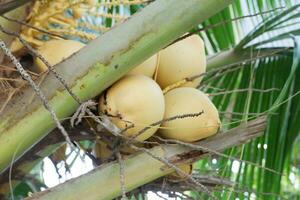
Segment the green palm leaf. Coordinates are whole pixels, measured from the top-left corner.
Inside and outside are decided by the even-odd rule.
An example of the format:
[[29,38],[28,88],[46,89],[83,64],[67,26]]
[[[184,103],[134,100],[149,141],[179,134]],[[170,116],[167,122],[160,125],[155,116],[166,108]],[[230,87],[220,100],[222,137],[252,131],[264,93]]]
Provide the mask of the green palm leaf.
[[[293,42],[291,35],[299,35],[300,26],[299,5],[293,5],[286,9],[275,10],[272,14],[251,17],[248,22],[234,21],[201,33],[201,37],[208,38],[205,43],[213,43],[208,45],[208,53],[217,51],[221,55],[229,52],[225,62],[225,66],[238,69],[230,72],[216,73],[209,74],[204,81],[205,85],[200,88],[211,94],[216,93],[217,96],[212,96],[214,102],[222,114],[223,128],[230,128],[250,119],[261,113],[268,111],[269,117],[268,127],[264,136],[238,148],[225,151],[229,155],[261,165],[265,168],[258,167],[253,164],[243,163],[223,158],[216,158],[218,163],[212,164],[210,160],[200,161],[198,165],[199,173],[209,166],[218,169],[214,172],[235,182],[235,188],[224,188],[220,191],[214,192],[222,199],[248,199],[252,198],[261,199],[287,199],[300,197],[296,190],[296,186],[291,184],[294,180],[289,180],[292,166],[291,161],[292,144],[300,131],[300,126],[296,121],[300,118],[299,108],[299,77],[300,71],[298,67],[300,57],[298,44],[300,39],[295,37]],[[269,9],[274,9],[282,6],[283,2],[274,3],[274,1],[256,1],[257,5],[252,1],[238,1],[232,6],[203,23],[203,27],[212,20],[214,24],[241,16],[248,9],[251,14]],[[245,24],[255,24],[252,30],[247,32],[241,28]],[[279,50],[276,54],[260,57],[261,52]],[[299,170],[293,170],[293,174],[299,179]],[[290,53],[288,47],[294,47],[294,54]],[[219,63],[213,67],[222,67],[222,59]],[[219,56],[210,58],[209,62],[213,62]],[[242,56],[242,59],[233,59],[232,56]],[[283,5],[291,5],[294,3],[289,1]],[[233,42],[237,40],[241,40],[237,45]],[[273,169],[279,173],[275,173],[267,169]],[[294,192],[289,193],[285,192],[287,189]],[[244,63],[247,58],[252,61]],[[220,89],[227,92],[220,93]],[[234,51],[229,50],[232,46]]]

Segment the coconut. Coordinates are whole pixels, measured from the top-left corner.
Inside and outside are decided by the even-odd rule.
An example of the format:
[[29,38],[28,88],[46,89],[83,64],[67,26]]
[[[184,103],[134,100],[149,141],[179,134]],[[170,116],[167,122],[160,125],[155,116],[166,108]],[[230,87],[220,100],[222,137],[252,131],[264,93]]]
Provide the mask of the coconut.
[[139,74],[147,76],[151,78],[153,78],[158,62],[158,54],[156,54],[154,55],[145,61],[141,64],[136,67],[127,74]]
[[[164,111],[165,107],[163,94],[159,86],[155,81],[148,77],[143,75],[127,75],[116,83],[103,94],[100,99],[99,106],[99,111],[108,115],[111,119],[113,123],[121,129],[134,126],[123,132],[127,136],[134,136],[145,127],[159,121],[163,120]],[[158,125],[150,128],[137,137],[136,139],[141,141],[145,140],[154,134],[158,128]]]
[[61,146],[50,156],[52,161],[56,161],[54,162],[58,163],[62,161],[65,161],[67,157],[66,156],[66,152],[67,146],[68,145],[64,144]]
[[[76,41],[70,40],[52,40],[45,42],[43,45],[38,48],[38,52],[48,61],[50,65],[55,65],[57,64],[79,50],[86,45],[83,45],[85,44]],[[39,73],[42,72],[46,71],[48,69],[46,65],[38,58],[36,58],[35,61],[35,65],[37,66],[37,70]]]
[[215,106],[210,100],[207,95],[200,91],[194,88],[183,87],[181,88],[177,88],[170,91],[165,94],[165,112],[164,119],[166,119],[175,116],[181,116],[185,114],[194,114],[198,113],[203,112],[203,114],[192,117],[179,118],[171,121],[166,121],[160,125],[162,126],[159,132],[164,138],[174,139],[186,142],[192,142],[208,137],[217,133],[220,126],[220,121],[218,112]]
[[181,181],[185,180],[188,176],[192,174],[193,169],[193,165],[192,164],[188,164],[184,163],[176,166],[186,174],[182,174],[176,171],[172,173],[169,176],[168,174],[168,178],[169,178],[173,179],[177,181]]
[[[101,140],[97,140],[97,141],[93,150],[93,153],[96,157],[101,163],[109,161],[109,159],[113,158],[114,154],[112,146],[112,144],[108,144],[105,142]],[[137,150],[133,149],[129,146],[128,145],[126,146],[122,146],[119,150],[119,151],[124,158],[125,158],[137,152]],[[134,145],[139,148],[145,148],[144,144],[138,143]]]
[[107,161],[113,154],[113,152],[106,143],[100,140],[97,140],[96,144],[95,142],[95,146],[93,152],[93,153],[96,157],[97,158],[102,162]]
[[[171,45],[160,52],[160,57],[159,64],[157,70],[157,75],[156,80],[161,87],[163,89],[170,85],[187,78],[202,74],[206,71],[206,62],[204,42],[202,40],[198,35],[193,35]],[[199,85],[202,78],[203,77],[199,77],[185,84],[182,86],[189,87],[195,87]]]

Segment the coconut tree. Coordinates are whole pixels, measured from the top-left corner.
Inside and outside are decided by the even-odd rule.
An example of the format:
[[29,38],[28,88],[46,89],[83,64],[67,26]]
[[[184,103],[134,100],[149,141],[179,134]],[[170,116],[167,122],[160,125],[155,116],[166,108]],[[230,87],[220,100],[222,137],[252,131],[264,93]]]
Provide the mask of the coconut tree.
[[[50,65],[51,73],[41,76],[35,83],[21,88],[20,94],[14,96],[7,92],[1,107],[0,130],[0,168],[3,174],[1,179],[1,190],[3,194],[13,193],[26,196],[28,192],[37,192],[46,187],[39,175],[41,168],[40,161],[54,152],[51,157],[54,163],[60,160],[54,155],[65,155],[64,147],[57,149],[64,143],[67,132],[70,140],[77,141],[75,148],[69,141],[70,151],[77,152],[79,146],[85,150],[85,160],[93,159],[89,150],[97,139],[97,134],[79,134],[87,131],[85,123],[97,129],[96,121],[117,136],[120,130],[111,123],[104,114],[94,120],[89,120],[71,128],[66,122],[62,126],[58,119],[69,117],[79,108],[83,109],[87,105],[86,101],[98,95],[131,69],[171,43],[181,40],[184,33],[199,34],[204,40],[207,56],[207,73],[203,75],[203,80],[199,89],[209,94],[223,120],[221,133],[211,138],[193,144],[181,143],[177,141],[160,141],[165,144],[151,148],[139,148],[133,145],[140,152],[127,159],[117,158],[89,173],[52,189],[35,195],[28,199],[75,199],[80,196],[89,199],[107,199],[116,198],[126,191],[128,197],[142,198],[151,190],[158,195],[198,199],[294,199],[299,198],[299,132],[300,126],[297,120],[300,114],[299,95],[299,71],[298,66],[300,61],[299,38],[299,6],[292,0],[279,1],[263,0],[255,1],[245,0],[229,1],[205,0],[175,1],[158,0],[154,2],[131,1],[132,5],[124,6],[121,1],[99,10],[103,20],[97,21],[91,12],[81,19],[81,24],[89,24],[89,20],[104,28],[115,27],[106,33],[86,31],[80,35],[77,28],[62,35],[87,42],[99,34],[99,38],[91,41],[85,48],[56,66],[54,72]],[[3,19],[6,24],[1,25],[3,31],[10,36],[19,29],[17,23]],[[195,162],[192,175],[187,175],[179,166],[180,160],[178,154],[184,164]],[[27,1],[12,1],[2,8],[1,13],[8,12],[10,3],[12,9]],[[119,24],[115,25],[116,16],[133,15],[130,19]],[[162,178],[175,171],[184,179]],[[57,37],[61,36],[59,30],[47,30]],[[265,118],[259,116],[267,116],[267,124],[263,135],[259,136],[264,128]],[[92,117],[94,112],[88,108],[86,113]],[[32,55],[37,55],[33,48],[28,48]],[[6,44],[12,41],[1,36]],[[21,69],[16,59],[13,64]],[[105,134],[101,128],[98,134]],[[39,41],[28,42],[34,45]],[[11,59],[15,57],[6,52]],[[23,79],[28,79],[25,73]],[[50,8],[45,11],[53,12]],[[16,159],[16,164],[11,167]]]

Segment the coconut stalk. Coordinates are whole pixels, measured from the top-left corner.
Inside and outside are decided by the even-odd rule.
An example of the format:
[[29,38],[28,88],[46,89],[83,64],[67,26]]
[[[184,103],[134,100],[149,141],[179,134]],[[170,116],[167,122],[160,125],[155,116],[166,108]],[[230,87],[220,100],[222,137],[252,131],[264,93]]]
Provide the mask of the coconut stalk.
[[[176,1],[172,0],[157,0],[123,23],[115,27],[90,43],[80,51],[64,61],[55,66],[56,70],[64,78],[68,85],[81,101],[86,101],[98,95],[113,83],[133,68],[176,39],[195,26],[230,4],[231,0],[213,0],[209,1],[203,0]],[[50,132],[55,126],[50,114],[43,106],[31,87],[22,88],[22,92],[14,97],[6,107],[0,117],[0,170],[1,172],[7,168],[13,159],[17,159],[33,145]],[[62,119],[69,116],[76,111],[79,105],[52,74],[47,74],[45,78],[38,80],[41,90],[45,95],[51,107],[55,112],[58,118]]]
[[[57,199],[74,200],[79,198],[83,198],[87,200],[106,199],[113,199],[119,196],[121,192],[119,168],[119,163],[113,162],[108,164],[101,166],[86,174],[68,181],[53,188],[35,194],[31,197],[25,199],[28,200],[52,200]],[[163,163],[152,157],[148,153],[142,152],[134,155],[124,160],[125,180],[125,185],[126,191],[130,191],[140,186],[150,182],[162,176],[164,176],[174,172],[174,169],[168,167]],[[219,152],[227,148],[240,145],[254,138],[261,136],[265,129],[266,125],[266,117],[263,116],[225,132],[193,144],[212,150]],[[206,156],[211,153],[203,150],[197,150],[177,144],[170,144],[168,145],[163,145],[152,148],[150,151],[155,156],[164,158],[175,164],[184,162],[191,163],[200,158]]]

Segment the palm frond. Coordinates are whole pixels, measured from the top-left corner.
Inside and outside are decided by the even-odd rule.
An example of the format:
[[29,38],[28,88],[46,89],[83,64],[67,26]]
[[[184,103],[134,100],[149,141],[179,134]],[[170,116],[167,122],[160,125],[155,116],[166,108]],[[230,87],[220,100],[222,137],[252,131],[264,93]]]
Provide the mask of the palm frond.
[[[215,156],[209,159],[200,161],[197,165],[199,172],[213,170],[213,174],[218,174],[237,183],[231,188],[222,188],[214,193],[221,199],[282,199],[299,198],[295,183],[300,177],[299,170],[295,170],[292,163],[297,154],[292,145],[300,131],[300,126],[296,121],[300,116],[299,111],[300,107],[299,103],[300,79],[299,61],[300,57],[298,44],[299,38],[293,40],[291,35],[299,35],[300,30],[299,21],[299,5],[291,1],[251,1],[241,0],[236,2],[231,7],[215,16],[213,23],[218,23],[235,18],[243,14],[248,15],[273,9],[274,13],[263,15],[259,15],[230,23],[224,23],[219,27],[199,33],[205,39],[208,55],[214,52],[231,51],[238,55],[248,55],[235,64],[236,58],[224,64],[231,70],[211,74],[207,76],[201,88],[211,95],[220,91],[228,91],[217,96],[212,96],[213,101],[221,113],[224,129],[230,128],[266,112],[269,114],[269,124],[264,136],[240,147],[233,148],[226,151],[228,155],[263,166],[261,169],[253,164],[245,163]],[[258,57],[262,52],[275,50],[280,48],[284,49],[279,53]],[[295,178],[291,180],[288,176],[292,173]],[[294,54],[290,52],[289,47],[293,47]],[[279,173],[275,173],[267,169],[273,169]],[[266,93],[261,91],[275,89]],[[294,147],[300,144],[295,142]],[[250,60],[245,62],[247,56]],[[289,6],[283,10],[283,6]],[[292,151],[294,156],[292,160]]]

